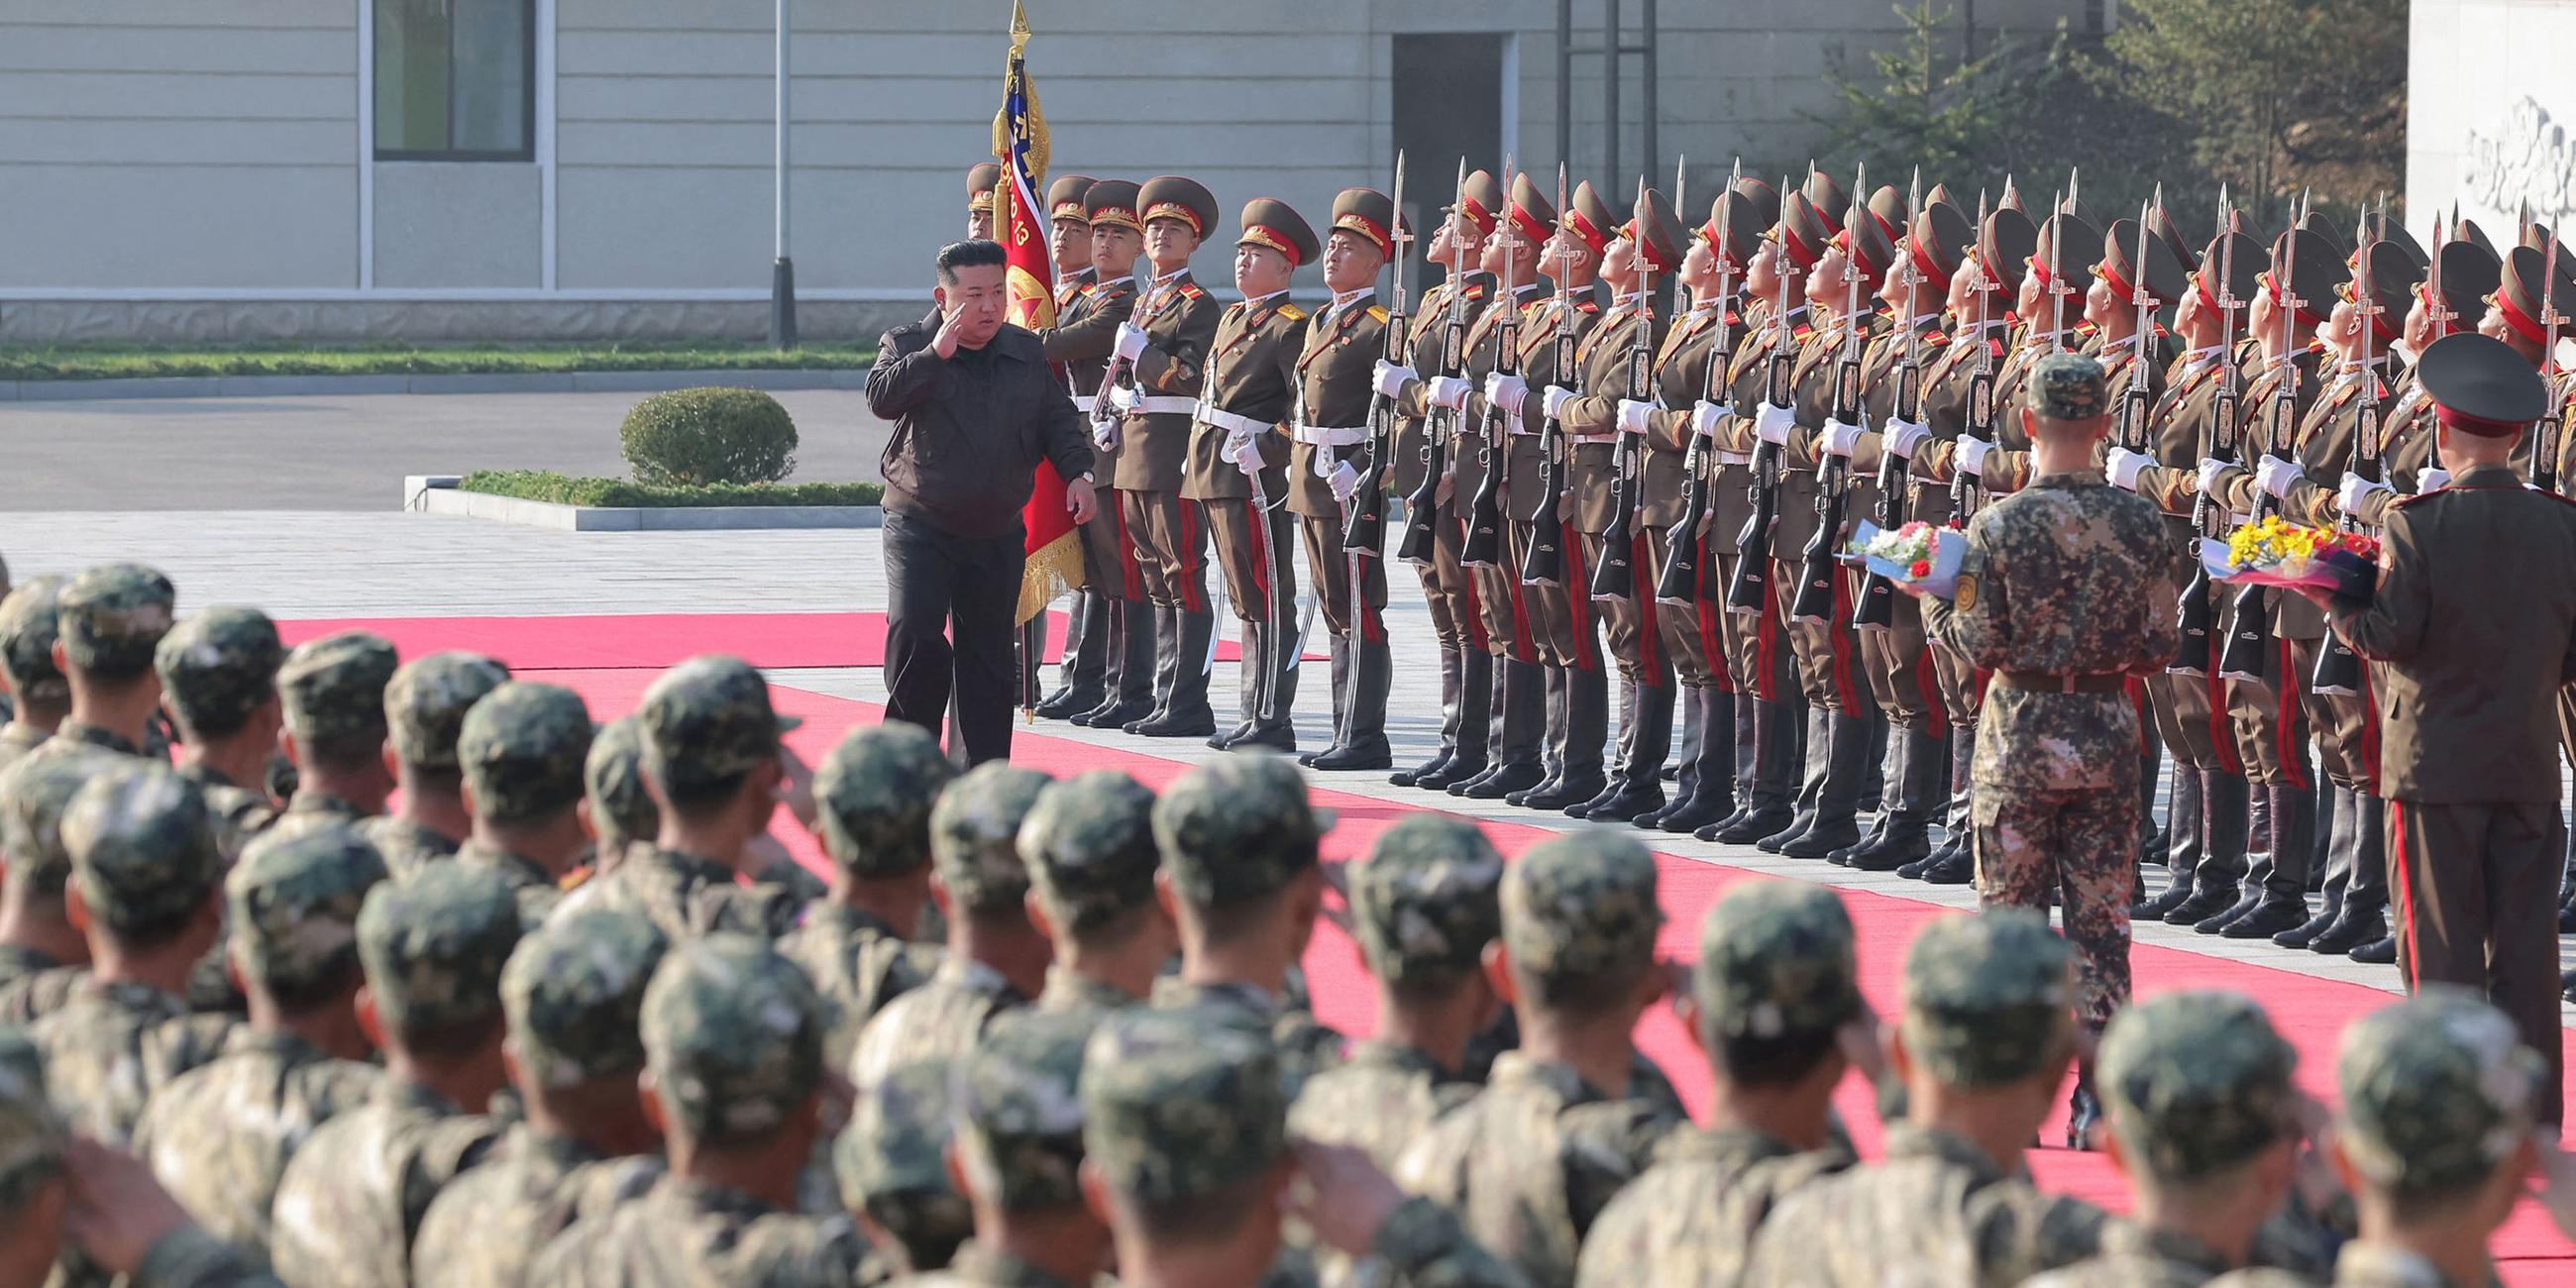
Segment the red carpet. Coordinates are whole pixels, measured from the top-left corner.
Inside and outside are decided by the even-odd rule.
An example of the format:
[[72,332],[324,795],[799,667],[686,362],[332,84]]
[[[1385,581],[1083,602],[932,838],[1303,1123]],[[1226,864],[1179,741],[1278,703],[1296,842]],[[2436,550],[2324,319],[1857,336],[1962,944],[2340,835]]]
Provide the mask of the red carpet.
[[[2334,1041],[2347,1019],[2391,1000],[2377,990],[2168,949],[2140,946],[2132,957],[2141,993],[2219,987],[2257,997],[2302,1056],[2303,1085],[2332,1102]],[[1867,892],[1842,892],[1858,931],[1863,992],[1883,1017],[1894,1018],[1903,951],[1920,925],[1945,909]],[[1351,940],[1329,924],[1320,928],[1305,962],[1319,1018],[1349,1035],[1364,1035],[1374,1028],[1374,991]],[[1765,879],[1740,870],[1662,854],[1660,862],[1662,900],[1670,918],[1658,942],[1660,955],[1684,963],[1695,958],[1698,922],[1717,892],[1738,881]],[[1058,776],[1104,768],[1120,770],[1159,790],[1187,767],[1149,754],[1032,734],[1022,725],[1014,745],[1014,761]],[[2576,1248],[2558,1235],[2536,1203],[2526,1202],[2495,1241],[2508,1283],[2566,1282]],[[2031,1153],[2031,1168],[2044,1186],[2124,1210],[2130,1205],[2126,1182],[2102,1155],[2044,1148]],[[819,760],[849,729],[881,718],[875,705],[781,689],[780,710],[807,718],[790,740],[809,761]],[[1328,858],[1347,859],[1363,853],[1382,829],[1413,807],[1319,788],[1315,803],[1339,811],[1339,823],[1324,843]],[[1706,1068],[1671,1011],[1658,1008],[1640,1030],[1639,1044],[1671,1074],[1695,1113],[1705,1098]],[[652,676],[644,671],[578,671],[546,677],[582,691],[598,719],[630,711]],[[1876,1153],[1881,1133],[1867,1093],[1852,1083],[1837,1103],[1864,1155]],[[1488,823],[1486,833],[1508,857],[1552,833],[1526,824]],[[812,839],[789,826],[780,831],[799,858],[818,869],[826,862]],[[2063,1139],[2062,1108],[2042,1139]]]
[[[368,630],[389,639],[405,659],[446,649],[468,649],[486,654],[519,671],[667,667],[694,654],[729,653],[765,669],[813,667],[875,667],[884,665],[885,614],[871,613],[662,614],[488,617],[310,619],[277,622],[286,645],[348,629]],[[1049,612],[1046,662],[1058,661],[1067,626],[1064,613]],[[1217,645],[1218,661],[1240,661],[1239,644],[1223,639]]]

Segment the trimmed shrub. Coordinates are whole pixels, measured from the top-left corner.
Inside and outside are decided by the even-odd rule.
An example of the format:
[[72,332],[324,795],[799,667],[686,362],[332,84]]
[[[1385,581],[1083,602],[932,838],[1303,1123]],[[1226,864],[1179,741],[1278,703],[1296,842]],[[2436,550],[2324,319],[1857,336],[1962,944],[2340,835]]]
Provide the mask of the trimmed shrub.
[[573,477],[550,471],[499,470],[470,472],[458,484],[460,490],[552,503],[606,508],[738,506],[868,506],[881,504],[882,486],[874,483],[834,482],[731,484],[668,488],[643,486],[624,479]]
[[637,483],[658,487],[769,483],[783,479],[793,470],[798,434],[786,409],[767,393],[742,388],[710,387],[659,393],[643,399],[628,414],[621,428],[622,450]]

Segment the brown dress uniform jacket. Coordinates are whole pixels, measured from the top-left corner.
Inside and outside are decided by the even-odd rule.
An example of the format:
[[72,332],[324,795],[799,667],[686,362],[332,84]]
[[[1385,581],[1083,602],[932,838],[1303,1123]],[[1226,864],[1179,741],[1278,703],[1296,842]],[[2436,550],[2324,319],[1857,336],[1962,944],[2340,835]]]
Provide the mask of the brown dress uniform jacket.
[[[1518,289],[1511,300],[1494,299],[1477,315],[1468,332],[1467,360],[1461,373],[1472,385],[1467,405],[1456,424],[1458,437],[1451,447],[1455,470],[1452,501],[1462,519],[1483,485],[1488,470],[1483,458],[1486,444],[1495,441],[1487,432],[1505,432],[1508,425],[1488,425],[1489,404],[1482,394],[1486,377],[1500,369],[1503,321],[1507,311],[1516,314],[1521,336],[1525,341],[1527,320],[1544,296],[1534,282]],[[1534,439],[1516,443],[1497,443],[1497,449],[1517,452],[1506,465],[1500,454],[1493,457],[1493,464],[1512,477],[1538,470],[1539,455]]]
[[[1295,416],[1300,431],[1365,429],[1374,397],[1373,366],[1383,354],[1389,312],[1370,293],[1335,313],[1329,307],[1312,313],[1301,331],[1295,362],[1300,396]],[[1326,475],[1334,462],[1353,461],[1353,469],[1362,471],[1368,445],[1321,446],[1301,442],[1292,444],[1287,466],[1288,510],[1307,518],[1339,517],[1342,509],[1316,466],[1319,455]]]
[[[1426,466],[1423,456],[1429,417],[1422,402],[1423,386],[1418,384],[1408,389],[1400,403],[1395,456],[1385,474],[1391,489],[1399,495],[1410,493],[1421,485]],[[1407,338],[1410,350],[1405,364],[1426,380],[1444,371],[1444,325],[1453,284],[1445,281],[1424,291],[1418,302]],[[1473,271],[1455,289],[1463,290],[1462,307],[1470,325],[1495,285],[1493,275]]]
[[[1297,389],[1297,365],[1307,314],[1283,292],[1257,301],[1237,302],[1224,307],[1209,352],[1204,397],[1209,409],[1259,425],[1262,494],[1275,503],[1284,493],[1288,438],[1275,430],[1289,419]],[[1222,453],[1233,431],[1229,426],[1203,421],[1193,424],[1187,443],[1181,493],[1189,500],[1243,499],[1252,496],[1251,481]]]
[[[1875,494],[1885,448],[1884,422],[1895,412],[1900,370],[1908,351],[1905,329],[1891,319],[1889,325],[1868,344],[1864,357],[1862,382],[1864,419],[1870,430],[1862,435],[1850,460],[1855,479],[1866,479]],[[1938,314],[1926,314],[1913,321],[1919,382],[1915,418],[1920,421],[1927,412],[1932,385],[1931,376],[1948,343]],[[1938,522],[1947,515],[1946,496],[1936,488],[1913,486],[1909,480],[1906,519]],[[1855,505],[1853,515],[1876,522],[1880,513],[1874,508],[1865,514]]]
[[[1083,281],[1073,288],[1068,299],[1059,304],[1056,326],[1037,330],[1047,360],[1066,365],[1072,400],[1087,420],[1113,350],[1118,327],[1129,319],[1137,302],[1137,288],[1133,276],[1106,283]],[[1095,475],[1105,485],[1114,478],[1119,448],[1100,453],[1095,446]]]
[[[1614,517],[1614,488],[1618,454],[1608,436],[1616,435],[1617,402],[1627,394],[1630,353],[1636,343],[1640,318],[1634,295],[1605,307],[1603,320],[1585,335],[1576,353],[1582,377],[1580,385],[1566,385],[1581,395],[1563,406],[1558,425],[1572,453],[1570,470],[1577,530],[1598,536],[1608,529]],[[1645,342],[1651,347],[1659,342],[1667,323],[1658,316]],[[1575,439],[1598,436],[1602,441],[1585,443]]]
[[1570,307],[1562,308],[1553,294],[1535,304],[1522,326],[1520,370],[1529,391],[1522,405],[1518,436],[1529,444],[1529,458],[1540,462],[1536,467],[1523,468],[1523,457],[1515,454],[1510,482],[1509,512],[1514,519],[1527,522],[1543,500],[1542,479],[1548,445],[1537,437],[1545,429],[1544,390],[1551,384],[1575,387],[1567,382],[1579,380],[1580,363],[1572,373],[1557,370],[1559,318],[1570,318],[1568,325],[1579,352],[1584,338],[1601,319],[1600,303],[1592,288],[1569,292]]
[[[1681,520],[1685,506],[1686,465],[1693,436],[1691,420],[1706,385],[1708,360],[1724,321],[1740,332],[1741,320],[1732,316],[1731,302],[1695,307],[1678,319],[1659,345],[1655,377],[1657,410],[1649,415],[1643,488],[1639,500],[1639,522],[1657,529],[1665,529]],[[1709,477],[1710,466],[1704,458],[1701,477]]]
[[[1147,287],[1130,320],[1147,334],[1148,343],[1133,363],[1138,392],[1147,397],[1193,401],[1201,394],[1204,368],[1223,306],[1204,292],[1184,270],[1169,281]],[[1125,418],[1114,486],[1128,491],[1180,492],[1192,414],[1175,406],[1171,411],[1134,410]]]

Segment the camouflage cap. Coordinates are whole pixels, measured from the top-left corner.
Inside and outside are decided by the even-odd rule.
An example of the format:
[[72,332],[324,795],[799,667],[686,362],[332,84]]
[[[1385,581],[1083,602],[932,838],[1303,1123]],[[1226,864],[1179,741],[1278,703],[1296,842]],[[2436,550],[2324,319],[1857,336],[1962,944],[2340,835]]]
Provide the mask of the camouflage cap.
[[669,943],[656,924],[639,912],[592,905],[552,919],[522,940],[510,957],[501,976],[501,996],[514,1052],[523,1070],[549,1088],[565,1088],[600,1077],[631,1076],[646,1063],[639,1025],[644,996]]
[[1657,875],[1653,856],[1636,841],[1602,828],[1557,836],[1532,847],[1508,868],[1501,887],[1502,939],[1516,968],[1540,980],[1559,981],[1606,979],[1641,972],[1653,962],[1655,940],[1664,920],[1657,898]]
[[1927,925],[1910,946],[1904,968],[1901,1032],[1911,1054],[1944,1084],[1969,1088],[1991,1086],[2028,1076],[2068,1054],[2071,1041],[2071,951],[2040,913],[2015,909],[1940,918]]
[[254,711],[277,695],[277,674],[286,654],[274,622],[265,614],[253,608],[222,606],[203,611],[178,624],[158,643],[154,661],[170,706],[184,729],[224,734],[239,728]]
[[874,1199],[927,1190],[953,1192],[944,1156],[952,1135],[951,1084],[954,1070],[946,1057],[928,1057],[898,1065],[868,1086],[859,1088],[850,1123],[837,1140],[833,1152],[834,1171],[847,1208],[864,1211]]
[[630,714],[596,729],[584,767],[584,783],[594,826],[600,831],[603,846],[616,840],[650,840],[659,833],[659,808],[646,790],[642,778],[643,735],[640,717]]
[[2534,1093],[2543,1070],[2539,1057],[2523,1045],[2510,1019],[2473,993],[2456,988],[2433,987],[2367,1015],[2346,1029],[2339,1048],[2338,1077],[2343,1102],[2338,1139],[2351,1162],[2372,1184],[2410,1195],[2440,1194],[2480,1183],[2526,1138],[2534,1120]]
[[96,772],[71,798],[61,820],[61,840],[72,862],[72,884],[92,916],[117,933],[145,933],[168,926],[204,905],[223,879],[223,860],[215,837],[212,815],[198,786],[165,764],[123,759]]
[[292,830],[274,830],[251,841],[225,881],[232,957],[245,975],[275,992],[296,993],[340,979],[357,960],[357,923],[370,891],[389,874],[380,852],[352,825],[334,821]]
[[916,872],[930,861],[930,825],[933,803],[958,772],[929,731],[908,722],[888,721],[852,730],[816,768],[812,786],[824,848],[841,869],[860,877],[890,877]]
[[70,665],[111,677],[138,675],[152,666],[156,646],[173,624],[175,589],[162,573],[140,564],[116,563],[89,567],[60,589],[56,602],[58,635]]
[[24,756],[0,773],[0,859],[4,859],[8,878],[39,895],[59,895],[70,879],[73,863],[60,835],[63,816],[73,797],[95,776],[119,767],[123,760],[113,753],[86,747],[61,746],[37,755]]
[[2056,421],[2084,421],[2103,415],[2109,410],[2106,378],[2100,364],[2092,358],[2071,351],[2045,355],[2035,363],[2024,386],[2024,405],[2038,417]]
[[1085,1047],[1097,1022],[1075,1013],[1027,1011],[993,1026],[964,1061],[958,1082],[957,1103],[962,1162],[973,1190],[1008,1212],[1067,1207],[1082,1202],[1076,1174],[1084,1156],[1081,1078]]
[[22,1029],[0,1026],[0,1216],[14,1216],[36,1187],[59,1172],[68,1137],[50,1102],[43,1079],[41,1055],[32,1039]]
[[2095,1080],[2124,1153],[2156,1178],[2178,1182],[2195,1180],[2238,1165],[2296,1129],[2295,1049],[2275,1031],[2259,1004],[2237,993],[2193,991],[2159,995],[2123,1009],[2110,1022],[2095,1065]]
[[1080,1083],[1085,1154],[1109,1185],[1131,1200],[1153,1204],[1201,1196],[1258,1175],[1286,1152],[1286,1098],[1278,1055],[1271,1041],[1231,1020],[1183,1009],[1126,1011],[1100,1026],[1087,1045]]
[[594,725],[584,700],[571,689],[545,683],[510,681],[497,687],[466,711],[453,753],[479,816],[506,822],[540,819],[571,807],[584,796],[584,766],[592,745]]
[[641,708],[645,769],[670,792],[685,797],[715,789],[779,755],[782,733],[800,723],[776,716],[766,681],[760,672],[736,657],[701,654],[666,670],[646,691]]
[[1016,843],[1041,906],[1059,934],[1094,929],[1152,901],[1159,854],[1152,831],[1153,792],[1127,774],[1114,770],[1097,770],[1047,785],[1023,822]]
[[52,649],[59,636],[58,599],[65,582],[59,575],[35,578],[0,598],[0,671],[20,700],[58,706],[69,702],[69,683],[52,659]]
[[1857,985],[1854,926],[1838,894],[1829,889],[1794,881],[1767,880],[1737,884],[1712,904],[1702,923],[1693,991],[1705,1030],[1720,1038],[1766,1040],[1831,1033],[1860,1014],[1864,1006]]
[[475,704],[510,678],[506,668],[488,657],[460,651],[445,651],[413,659],[396,670],[384,693],[386,721],[398,758],[407,765],[430,770],[458,769],[457,743],[466,715]]
[[364,631],[346,631],[304,642],[291,651],[277,673],[287,729],[303,740],[324,740],[357,736],[385,729],[385,693],[399,663],[394,645],[380,637]]
[[1051,778],[1038,771],[994,761],[980,765],[953,781],[941,792],[930,813],[931,850],[935,873],[949,893],[956,910],[993,911],[1020,907],[1030,885],[1028,872],[1017,851],[1016,839],[1021,826]]
[[522,922],[513,890],[496,871],[479,865],[437,862],[398,882],[380,882],[366,898],[357,923],[359,949],[370,991],[386,1026],[406,1032],[451,1028],[491,1018],[500,1012],[499,984],[503,969],[521,935]]
[[1505,869],[1501,856],[1472,821],[1424,812],[1407,814],[1379,836],[1364,859],[1350,869],[1349,899],[1359,941],[1372,973],[1388,984],[1456,976],[1477,969],[1484,948],[1502,934],[1500,891]]
[[1176,891],[1188,902],[1199,907],[1217,907],[1267,897],[1318,864],[1320,836],[1330,825],[1330,817],[1311,807],[1306,782],[1293,761],[1270,752],[1226,756],[1186,772],[1162,792],[1151,813],[1153,830]]
[[672,947],[656,970],[644,998],[641,1029],[648,1066],[657,1074],[660,1098],[671,1119],[705,1141],[722,1142],[756,1137],[775,1130],[818,1089],[823,1069],[823,1006],[807,973],[759,939],[735,933],[717,933]]

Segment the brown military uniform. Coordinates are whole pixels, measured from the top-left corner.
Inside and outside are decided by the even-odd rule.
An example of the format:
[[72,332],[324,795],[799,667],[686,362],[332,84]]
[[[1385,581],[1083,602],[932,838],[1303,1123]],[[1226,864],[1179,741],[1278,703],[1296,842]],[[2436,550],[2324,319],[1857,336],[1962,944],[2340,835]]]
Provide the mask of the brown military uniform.
[[[1570,442],[1575,519],[1582,538],[1584,585],[1567,584],[1569,596],[1588,597],[1590,580],[1611,552],[1606,542],[1615,518],[1623,447],[1618,442],[1618,403],[1627,396],[1631,352],[1641,342],[1652,352],[1661,351],[1669,323],[1650,314],[1642,320],[1633,294],[1607,305],[1603,319],[1578,346],[1582,395],[1561,407],[1558,429]],[[1609,653],[1620,675],[1622,685],[1618,764],[1611,773],[1613,792],[1623,781],[1660,793],[1659,773],[1670,744],[1672,689],[1670,666],[1663,649],[1651,581],[1655,564],[1648,524],[1632,519],[1627,548],[1615,554],[1630,564],[1636,589],[1633,596],[1592,601],[1603,623]]]
[[[1383,616],[1388,586],[1382,553],[1347,558],[1342,543],[1348,513],[1328,482],[1337,464],[1365,473],[1374,363],[1383,353],[1389,314],[1368,289],[1309,316],[1296,357],[1299,398],[1290,432],[1293,441],[1287,467],[1288,510],[1296,515],[1320,612],[1332,638],[1333,750],[1349,753],[1319,767],[1333,768],[1351,760],[1382,766],[1388,753],[1383,724],[1392,671]],[[1350,573],[1357,566],[1360,590],[1355,623]]]
[[[1060,669],[1061,691],[1040,705],[1039,714],[1063,717],[1101,707],[1104,692],[1118,683],[1134,684],[1140,695],[1150,689],[1150,632],[1124,630],[1125,604],[1141,600],[1142,584],[1124,528],[1124,514],[1108,487],[1116,472],[1117,445],[1103,449],[1095,438],[1094,480],[1103,490],[1094,518],[1081,526],[1085,584],[1076,594]],[[1098,283],[1096,270],[1086,268],[1059,285],[1056,294],[1056,326],[1037,330],[1046,359],[1064,366],[1075,411],[1088,420],[1107,369],[1117,330],[1133,311],[1137,292],[1132,275],[1110,283]]]
[[[1763,446],[1754,435],[1754,410],[1761,404],[1776,332],[1769,316],[1772,300],[1758,300],[1747,310],[1748,330],[1724,378],[1724,412],[1715,418],[1709,445],[1716,479],[1709,542],[1713,595],[1723,607],[1719,622],[1726,664],[1737,694],[1736,739],[1753,754],[1737,756],[1738,836],[1716,838],[1754,840],[1788,823],[1796,783],[1804,698],[1798,693],[1793,651],[1784,635],[1782,617],[1768,591],[1769,547],[1766,539],[1748,552],[1738,543],[1755,515],[1752,463]],[[1727,599],[1749,556],[1764,587],[1758,608],[1736,610]],[[1801,345],[1812,332],[1809,313],[1802,304],[1790,313],[1791,343]]]
[[[1453,477],[1437,481],[1429,526],[1433,540],[1429,558],[1412,560],[1428,606],[1435,642],[1441,654],[1443,712],[1440,751],[1401,783],[1443,787],[1485,769],[1490,710],[1491,668],[1481,618],[1474,605],[1474,589],[1459,558],[1463,532]],[[1462,318],[1475,318],[1496,287],[1492,275],[1472,270],[1460,281],[1446,281],[1424,292],[1411,323],[1406,365],[1420,375],[1438,375],[1447,371],[1445,324],[1454,295]],[[1396,399],[1395,451],[1385,473],[1392,496],[1414,498],[1422,492],[1428,471],[1434,413],[1424,402],[1425,387],[1416,381]],[[1450,413],[1440,412],[1439,424],[1448,425]],[[1408,511],[1406,527],[1416,521]]]
[[[1291,517],[1281,504],[1287,495],[1288,437],[1276,429],[1290,419],[1298,383],[1297,360],[1303,346],[1307,314],[1283,293],[1228,305],[1221,315],[1208,360],[1205,390],[1187,446],[1182,499],[1198,505],[1212,533],[1233,613],[1245,625],[1239,722],[1227,743],[1254,736],[1263,744],[1293,751],[1295,738],[1289,719],[1295,676],[1290,653],[1298,641],[1281,638],[1295,620]],[[1229,444],[1246,435],[1257,444],[1262,465],[1257,475],[1246,475],[1226,454]],[[1281,688],[1277,698],[1264,698],[1272,684]],[[1274,715],[1262,719],[1265,702]]]
[[1211,732],[1215,722],[1207,704],[1207,650],[1214,623],[1204,584],[1205,524],[1198,505],[1181,497],[1184,462],[1198,391],[1223,307],[1199,287],[1185,269],[1147,286],[1130,319],[1149,339],[1132,366],[1139,401],[1125,413],[1114,478],[1128,536],[1155,619],[1154,721],[1175,735]]
[[[1554,583],[1521,582],[1521,604],[1538,660],[1545,669],[1548,777],[1535,788],[1505,798],[1557,808],[1590,800],[1604,785],[1603,749],[1608,736],[1606,677],[1602,669],[1596,609],[1588,594],[1589,572],[1573,489],[1575,444],[1552,431],[1544,410],[1547,387],[1579,388],[1582,363],[1560,371],[1559,330],[1572,334],[1577,355],[1603,315],[1595,289],[1589,284],[1560,300],[1553,294],[1534,306],[1521,331],[1520,369],[1528,389],[1513,435],[1536,446],[1539,466],[1527,469],[1516,456],[1509,500],[1521,557],[1540,544],[1539,510],[1552,507],[1558,575]],[[1551,470],[1556,475],[1557,496],[1546,496]]]

